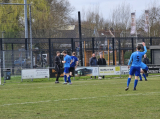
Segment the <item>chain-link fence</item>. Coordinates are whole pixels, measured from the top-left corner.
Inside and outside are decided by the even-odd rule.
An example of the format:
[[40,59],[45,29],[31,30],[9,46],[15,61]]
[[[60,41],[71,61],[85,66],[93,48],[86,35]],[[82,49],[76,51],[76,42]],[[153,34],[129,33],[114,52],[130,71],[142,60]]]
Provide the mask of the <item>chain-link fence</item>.
[[[149,46],[160,45],[160,38],[112,38],[100,37],[96,37],[94,38],[82,38],[82,56],[79,54],[81,54],[80,41],[78,38],[34,38],[32,42],[32,49],[31,51],[30,44],[30,39],[8,39],[4,38],[4,39],[0,38],[0,54],[1,68],[10,68],[13,75],[19,75],[21,72],[21,68],[35,68],[54,67],[54,60],[56,55],[56,51],[61,51],[66,50],[70,56],[74,50],[75,51],[79,60],[79,66],[81,66],[81,61],[83,65],[84,66],[89,66],[89,60],[92,56],[93,51],[96,55],[97,59],[98,59],[100,54],[103,54],[103,56],[106,60],[107,65],[127,65],[128,62],[131,54],[133,52],[136,50],[136,46],[141,44],[144,40],[148,49],[147,54],[148,59],[149,58],[151,64],[152,62],[152,57],[151,59],[152,54],[151,49],[150,51]],[[32,66],[30,65],[33,64]]]

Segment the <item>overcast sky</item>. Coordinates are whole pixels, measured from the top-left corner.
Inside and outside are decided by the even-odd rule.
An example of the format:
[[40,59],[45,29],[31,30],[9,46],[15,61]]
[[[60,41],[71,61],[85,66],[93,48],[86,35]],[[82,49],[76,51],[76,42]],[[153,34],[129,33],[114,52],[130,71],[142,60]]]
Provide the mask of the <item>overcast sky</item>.
[[[78,14],[78,11],[81,11],[82,13],[82,9],[85,8],[85,10],[89,9],[93,9],[94,7],[99,6],[99,10],[102,14],[104,18],[109,18],[111,13],[111,12],[114,8],[115,7],[121,3],[125,2],[130,4],[131,8],[131,12],[134,12],[136,9],[136,17],[138,17],[143,13],[145,9],[147,9],[151,2],[155,1],[155,0],[69,0],[69,1],[71,4],[75,9],[75,10],[72,15],[74,17],[72,18],[77,18]],[[160,5],[160,0],[156,0],[157,6],[158,5]]]

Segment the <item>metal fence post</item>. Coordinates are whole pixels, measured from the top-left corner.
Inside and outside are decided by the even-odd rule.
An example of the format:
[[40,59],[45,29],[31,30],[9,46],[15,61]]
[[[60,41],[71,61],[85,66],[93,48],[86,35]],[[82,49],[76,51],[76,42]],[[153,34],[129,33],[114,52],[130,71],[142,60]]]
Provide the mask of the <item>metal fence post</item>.
[[14,75],[14,51],[13,42],[12,45],[12,75]]
[[96,52],[94,50],[94,38],[92,38],[92,53]]
[[80,50],[80,54],[81,66],[83,66],[83,59],[82,46],[82,39],[81,26],[81,17],[80,12],[79,10],[78,14],[79,28],[79,36]]
[[145,39],[143,37],[142,41],[145,42]]
[[42,54],[43,52],[41,50],[41,67],[43,67],[43,61]]
[[51,52],[51,39],[49,37],[48,41],[49,49],[49,67],[52,67],[52,63]]
[[121,43],[119,38],[119,65],[121,65]]
[[112,38],[112,42],[113,54],[113,65],[115,65],[115,59],[114,46],[114,38]]
[[72,53],[74,50],[74,45],[73,38],[71,38],[71,47]]
[[2,38],[0,38],[0,44],[1,56],[1,77],[3,77],[3,51],[2,42]]
[[[150,50],[151,63],[152,65],[152,50]],[[150,46],[152,46],[152,37],[150,37]]]
[[133,38],[131,38],[132,42],[132,54],[134,51],[134,43]]
[[26,57],[27,60],[28,56],[27,58],[28,55],[27,51],[28,49],[28,45],[27,41],[28,41],[26,37],[25,40],[25,45]]

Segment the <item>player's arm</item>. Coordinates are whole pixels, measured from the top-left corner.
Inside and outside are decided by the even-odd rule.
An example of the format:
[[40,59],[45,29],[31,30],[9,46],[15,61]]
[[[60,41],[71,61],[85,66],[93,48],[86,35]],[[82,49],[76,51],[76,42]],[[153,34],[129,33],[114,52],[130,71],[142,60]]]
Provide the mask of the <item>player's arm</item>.
[[77,67],[79,62],[78,61],[77,59],[75,69]]
[[63,62],[62,60],[62,63],[66,63],[66,59],[65,57]]
[[129,65],[130,65],[133,58],[133,54],[132,54],[128,63],[128,67],[129,69]]
[[71,58],[70,64],[74,63],[73,62],[73,60]]
[[144,51],[142,52],[143,54],[142,55],[146,54],[147,50],[147,49],[144,42],[142,44],[144,48]]
[[62,63],[66,63],[66,61],[62,61]]

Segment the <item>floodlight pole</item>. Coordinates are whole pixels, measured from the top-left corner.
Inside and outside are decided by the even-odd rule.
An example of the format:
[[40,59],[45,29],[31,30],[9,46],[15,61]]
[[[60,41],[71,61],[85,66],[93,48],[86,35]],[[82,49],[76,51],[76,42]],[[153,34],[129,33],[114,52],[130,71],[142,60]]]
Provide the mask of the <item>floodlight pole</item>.
[[28,38],[28,28],[27,15],[27,0],[24,0],[24,14],[25,26],[25,38]]
[[29,19],[30,23],[30,50],[31,64],[31,68],[33,68],[33,62],[32,49],[32,24],[31,11],[31,5],[29,5],[29,11],[30,21]]

